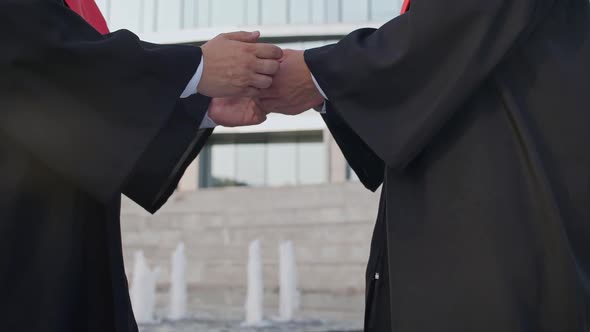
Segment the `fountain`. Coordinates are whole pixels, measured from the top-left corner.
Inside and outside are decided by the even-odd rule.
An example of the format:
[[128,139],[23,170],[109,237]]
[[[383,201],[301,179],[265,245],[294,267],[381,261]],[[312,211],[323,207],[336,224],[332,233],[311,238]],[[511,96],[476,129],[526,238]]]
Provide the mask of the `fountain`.
[[170,305],[168,318],[171,320],[181,320],[187,317],[187,291],[186,268],[187,263],[184,244],[180,243],[177,247],[172,256],[171,284],[170,293]]
[[157,268],[153,271],[150,270],[142,251],[135,252],[134,270],[131,291],[131,299],[135,317],[138,323],[143,324],[155,323],[154,311],[156,298],[156,285],[157,279],[160,273],[160,269]]
[[279,279],[280,290],[279,297],[279,321],[293,321],[295,311],[299,308],[300,300],[300,295],[297,289],[297,282],[296,263],[293,243],[291,241],[287,241],[280,244],[279,249],[280,264]]
[[260,241],[256,240],[251,243],[249,247],[248,275],[247,298],[245,307],[246,313],[246,319],[244,323],[245,326],[258,326],[263,325],[263,298],[264,294],[262,262],[261,257]]

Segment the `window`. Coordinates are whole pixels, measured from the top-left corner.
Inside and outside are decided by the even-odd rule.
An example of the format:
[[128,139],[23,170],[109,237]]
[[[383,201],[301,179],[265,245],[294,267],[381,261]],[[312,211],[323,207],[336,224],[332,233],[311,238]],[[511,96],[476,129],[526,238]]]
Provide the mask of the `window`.
[[210,15],[211,9],[210,3],[211,5],[211,0],[196,0],[197,2],[195,18],[196,22],[196,26],[201,27],[207,27],[211,25],[211,19]]
[[286,24],[288,12],[287,8],[287,0],[262,0],[261,8],[262,18],[262,25],[271,25]]
[[246,0],[246,24],[249,25],[260,25],[260,8],[261,0]]
[[180,16],[181,12],[181,0],[158,0],[155,2],[156,26],[156,31],[163,32],[176,31],[181,29],[182,17]]
[[401,0],[369,0],[371,6],[370,10],[371,17],[370,15],[372,21],[384,21],[391,20],[394,16],[394,14],[398,14],[401,7]]
[[[305,142],[301,142],[297,145],[298,151],[298,184],[315,184],[325,182],[327,175],[326,169],[327,163],[326,159],[327,157],[326,148],[323,143],[307,141]],[[318,164],[323,166],[320,168],[317,167]]]
[[289,11],[289,22],[293,24],[306,24],[311,23],[312,10],[311,3],[312,0],[290,0],[289,3],[290,4]]
[[141,4],[142,4],[140,0],[130,0],[128,1],[112,1],[110,4],[111,13],[110,14],[110,20],[111,28],[125,27],[126,28],[137,32],[140,28],[140,14]]
[[228,26],[243,25],[246,11],[246,2],[242,0],[214,0],[209,3],[211,14],[211,25],[220,27],[224,26]]
[[266,145],[263,141],[258,143],[250,143],[236,144],[235,159],[235,178],[237,183],[241,183],[251,187],[260,187],[266,185],[265,163]]
[[364,22],[368,21],[369,16],[368,13],[368,4],[367,0],[342,0],[342,22],[349,23],[355,23]]
[[321,131],[310,131],[308,132],[285,133],[223,134],[212,137],[211,142],[205,147],[200,159],[200,186],[204,188],[235,186],[259,187],[268,186],[274,187],[325,183],[327,179],[327,153],[323,140]]
[[325,2],[326,14],[324,23],[340,23],[341,21],[341,13],[340,11],[341,9],[339,0],[324,0]]
[[268,154],[266,160],[266,165],[269,186],[285,186],[296,185],[298,181],[297,149],[298,149],[297,143],[287,140],[282,141],[278,140],[268,145]]
[[325,5],[324,1],[312,0],[311,7],[312,18],[312,23],[316,24],[320,24],[325,22]]

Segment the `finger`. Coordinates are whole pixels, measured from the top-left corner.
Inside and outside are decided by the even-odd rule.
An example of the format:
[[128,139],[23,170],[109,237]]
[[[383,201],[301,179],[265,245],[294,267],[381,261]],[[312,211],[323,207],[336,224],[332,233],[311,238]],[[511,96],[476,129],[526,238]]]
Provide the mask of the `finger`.
[[259,59],[256,63],[255,69],[258,74],[270,75],[274,75],[278,72],[280,68],[280,64],[278,61],[272,60],[267,60]]
[[262,110],[254,103],[253,102],[252,110],[255,118],[259,120],[259,124],[260,123],[264,122],[267,118],[267,113]]
[[253,78],[250,83],[250,86],[259,89],[267,89],[272,86],[273,80],[270,76],[256,74]]
[[250,43],[255,43],[260,37],[260,32],[258,31],[249,32],[243,31],[237,31],[239,32],[234,32],[222,34],[226,39],[243,42]]
[[292,49],[284,49],[282,50],[283,54],[282,57],[279,59],[277,60],[281,63],[282,63],[287,60],[289,56],[293,51]]
[[241,95],[245,97],[256,97],[260,94],[260,90],[257,88],[253,87],[249,87],[245,89]]
[[273,59],[278,60],[282,58],[283,56],[283,50],[279,47],[274,45],[268,44],[257,44],[256,47],[256,55],[258,58],[265,59]]

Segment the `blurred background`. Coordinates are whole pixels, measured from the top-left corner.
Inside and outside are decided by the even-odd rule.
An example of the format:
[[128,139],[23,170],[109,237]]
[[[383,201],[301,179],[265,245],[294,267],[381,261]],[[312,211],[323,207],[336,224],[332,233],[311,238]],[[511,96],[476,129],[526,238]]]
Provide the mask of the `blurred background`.
[[[247,283],[248,247],[253,240],[260,240],[265,317],[275,317],[279,312],[279,243],[292,240],[295,255],[297,288],[301,294],[296,319],[317,319],[348,323],[352,326],[363,326],[365,270],[372,230],[377,211],[378,195],[364,189],[346,162],[319,115],[312,110],[297,117],[273,115],[261,126],[234,129],[218,128],[199,158],[190,166],[171,201],[156,216],[150,216],[130,201],[124,200],[122,215],[123,239],[128,275],[132,288],[137,251],[142,251],[150,270],[159,267],[156,285],[155,317],[165,317],[168,313],[171,284],[171,254],[181,242],[185,245],[188,310],[191,317],[243,320]],[[306,49],[334,43],[353,30],[364,27],[378,27],[398,14],[402,0],[97,0],[112,30],[129,29],[145,40],[160,43],[178,43],[199,45],[220,33],[238,30],[260,30],[265,41],[287,48]]]

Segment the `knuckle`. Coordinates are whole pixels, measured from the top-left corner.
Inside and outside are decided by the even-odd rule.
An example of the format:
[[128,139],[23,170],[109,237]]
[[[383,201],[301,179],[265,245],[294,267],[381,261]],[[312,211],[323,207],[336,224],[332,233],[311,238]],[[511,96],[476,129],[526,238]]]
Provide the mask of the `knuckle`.
[[255,72],[260,73],[264,73],[266,70],[266,65],[264,61],[262,60],[256,60],[253,68],[252,68]]
[[244,82],[244,80],[237,80],[235,84],[236,87],[240,89],[244,89],[248,87],[248,83]]
[[262,85],[264,85],[262,80],[258,79],[253,79],[251,83],[252,86],[260,89],[264,88],[264,86]]
[[255,44],[245,44],[243,47],[243,51],[247,53],[255,53],[257,49]]
[[271,61],[269,67],[270,65],[270,70],[272,74],[274,74],[278,72],[280,68],[280,63],[277,61]]
[[247,53],[247,45],[246,45],[242,43],[237,43],[236,46],[235,50],[236,52],[234,54],[239,57],[239,56],[243,56],[243,53]]
[[264,44],[258,44],[257,47],[257,54],[262,58],[266,58],[268,54],[268,45]]
[[245,67],[248,73],[251,73],[256,71],[258,67],[258,62],[256,59],[252,59],[248,61],[247,60]]
[[278,69],[278,65],[279,64],[274,61],[270,60],[264,60],[259,62],[259,71],[264,74],[271,75],[275,74],[276,73]]
[[238,80],[238,86],[239,86],[243,88],[248,87],[250,85],[251,79],[246,76],[241,76]]
[[270,72],[272,68],[268,61],[261,61],[259,66],[261,74],[266,74]]
[[277,59],[282,57],[282,50],[279,48],[273,45],[269,45],[268,52],[269,56],[273,59]]
[[273,83],[273,82],[272,78],[268,77],[265,77],[264,81],[263,79],[263,88],[265,88],[266,89],[271,87]]

